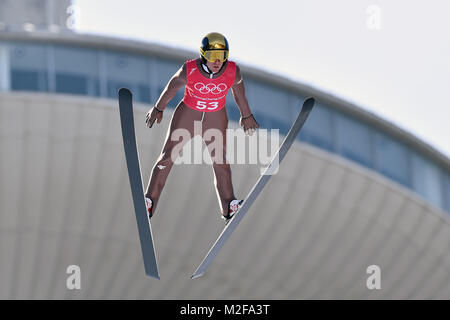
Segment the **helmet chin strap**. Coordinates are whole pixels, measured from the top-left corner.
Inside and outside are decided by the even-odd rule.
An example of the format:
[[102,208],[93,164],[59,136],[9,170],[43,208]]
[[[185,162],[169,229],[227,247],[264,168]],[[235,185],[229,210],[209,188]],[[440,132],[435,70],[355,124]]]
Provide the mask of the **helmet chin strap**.
[[207,72],[210,76],[210,78],[212,78],[214,74],[208,67],[207,65],[202,62],[202,66],[205,72]]
[[[202,67],[206,73],[207,72],[210,75],[210,79],[212,79],[214,74],[216,74],[212,71],[211,71],[204,61],[202,61]],[[220,72],[225,64],[225,62],[224,62],[221,67],[219,71],[216,73]]]

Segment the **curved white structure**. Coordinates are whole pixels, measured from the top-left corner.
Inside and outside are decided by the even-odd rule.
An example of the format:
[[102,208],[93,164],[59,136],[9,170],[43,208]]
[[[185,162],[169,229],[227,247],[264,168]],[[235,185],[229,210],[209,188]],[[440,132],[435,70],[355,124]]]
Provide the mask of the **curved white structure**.
[[[370,170],[328,152],[297,141],[285,159],[278,174],[274,176],[203,278],[191,280],[190,276],[223,226],[218,212],[211,168],[207,164],[174,166],[152,223],[160,267],[161,281],[145,278],[120,134],[118,106],[115,100],[42,93],[3,92],[0,98],[0,299],[136,299],[301,299],[305,298],[370,299],[383,298],[450,299],[450,223],[448,214],[427,203],[413,192]],[[144,182],[160,150],[171,114],[168,110],[162,123],[151,130],[145,127],[146,106],[138,104],[135,112],[136,130]],[[233,179],[237,196],[244,197],[258,177],[260,167],[233,165]],[[81,269],[81,290],[67,290],[66,285],[68,265],[78,265]],[[375,264],[381,268],[381,290],[369,290],[366,285],[367,267]]]

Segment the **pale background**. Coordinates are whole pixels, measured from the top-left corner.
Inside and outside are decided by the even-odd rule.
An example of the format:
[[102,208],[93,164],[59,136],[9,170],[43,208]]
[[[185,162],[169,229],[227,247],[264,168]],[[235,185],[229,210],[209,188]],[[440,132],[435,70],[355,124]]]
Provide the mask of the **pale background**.
[[[450,153],[449,96],[447,91],[450,87],[450,18],[450,1],[408,1],[404,0],[388,1],[347,0],[339,1],[326,0],[304,1],[279,0],[275,1],[236,1],[216,2],[121,0],[77,0],[73,3],[78,6],[77,30],[81,32],[91,32],[155,42],[198,51],[201,39],[207,32],[216,31],[225,34],[230,43],[232,59],[291,78],[335,94],[398,125],[430,144],[448,157]],[[380,29],[371,29],[366,25],[370,15],[366,9],[375,4],[380,10]]]

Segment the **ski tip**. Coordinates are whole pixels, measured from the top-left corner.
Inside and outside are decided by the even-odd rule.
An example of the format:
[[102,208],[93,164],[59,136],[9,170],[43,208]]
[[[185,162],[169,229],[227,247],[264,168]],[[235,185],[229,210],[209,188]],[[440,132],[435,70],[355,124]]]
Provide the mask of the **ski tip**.
[[194,273],[191,277],[191,279],[195,279],[203,276],[205,274],[203,273]]
[[308,97],[310,98],[305,99],[302,105],[302,110],[304,110],[304,112],[307,112],[311,111],[315,104],[315,98],[312,97]]
[[130,95],[130,96],[132,95],[130,90],[127,88],[122,87],[122,89],[121,87],[118,91],[118,95],[120,96],[121,95]]
[[311,103],[315,103],[315,98],[314,97],[310,97],[308,98],[304,101],[305,105],[306,103],[310,104]]

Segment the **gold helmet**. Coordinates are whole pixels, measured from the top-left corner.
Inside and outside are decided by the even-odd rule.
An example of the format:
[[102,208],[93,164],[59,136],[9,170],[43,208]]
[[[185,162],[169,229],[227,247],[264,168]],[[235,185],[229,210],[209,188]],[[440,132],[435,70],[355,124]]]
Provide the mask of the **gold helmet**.
[[213,62],[217,60],[221,62],[225,62],[228,58],[229,52],[229,47],[227,39],[223,35],[219,33],[214,32],[206,35],[202,40],[202,44],[200,48],[200,54],[202,58],[208,61]]

